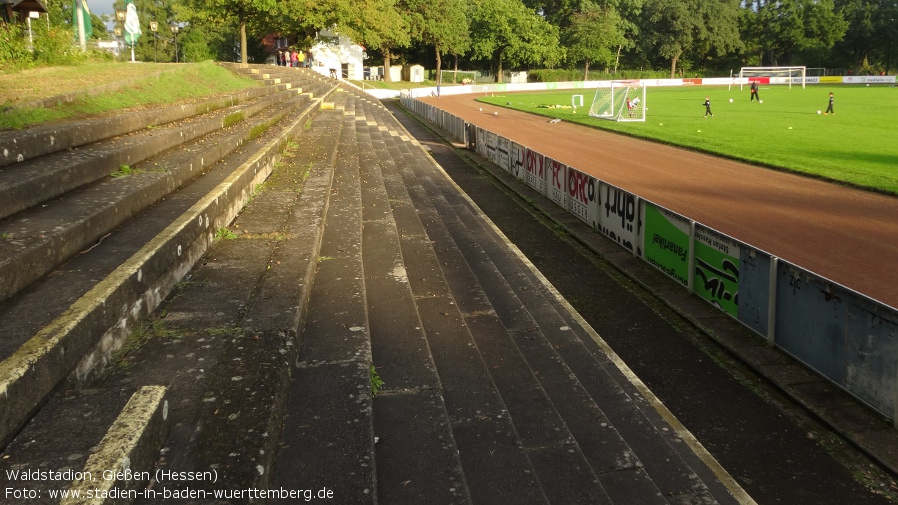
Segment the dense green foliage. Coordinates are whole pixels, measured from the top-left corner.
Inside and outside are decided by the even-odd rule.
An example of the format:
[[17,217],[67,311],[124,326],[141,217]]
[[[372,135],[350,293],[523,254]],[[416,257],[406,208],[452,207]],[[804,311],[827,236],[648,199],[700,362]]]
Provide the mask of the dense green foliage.
[[[584,105],[588,106],[593,100],[586,89],[536,93],[520,93],[481,98],[484,102],[587,125],[772,167],[776,167],[898,195],[898,174],[895,170],[895,161],[898,157],[898,143],[894,142],[892,119],[898,115],[898,89],[886,86],[810,85],[806,88],[782,86],[761,87],[762,103],[749,101],[749,89],[703,86],[699,87],[651,88],[647,90],[647,121],[634,123],[616,122],[589,117],[585,109],[545,108],[550,105],[570,106],[573,94],[584,94]],[[834,93],[836,115],[817,114],[818,110],[826,110],[829,91]],[[704,96],[710,97],[714,118],[704,118]]]
[[[218,60],[262,63],[272,54],[271,40],[285,38],[293,49],[309,49],[322,30],[333,30],[367,47],[368,65],[420,63],[427,67],[482,70],[501,80],[507,71],[540,69],[580,69],[580,78],[588,77],[590,70],[617,72],[666,70],[666,76],[726,75],[742,66],[799,65],[830,68],[835,74],[862,74],[894,73],[898,56],[898,0],[223,0],[135,0],[143,33],[133,50],[138,60],[160,62]],[[63,46],[72,33],[70,1],[47,0],[51,32],[39,43],[50,46],[41,54],[31,55],[19,27],[3,28],[0,44],[0,68],[84,59],[91,55],[75,54]],[[105,21],[95,18],[94,38],[112,38],[101,28]],[[124,0],[116,0],[115,8],[124,8]],[[158,24],[155,33],[150,27],[151,21]]]

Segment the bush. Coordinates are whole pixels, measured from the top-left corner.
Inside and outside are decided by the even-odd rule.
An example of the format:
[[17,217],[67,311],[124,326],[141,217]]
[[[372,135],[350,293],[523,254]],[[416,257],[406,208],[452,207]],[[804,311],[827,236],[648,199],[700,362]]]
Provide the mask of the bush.
[[22,70],[39,66],[48,66],[72,64],[88,61],[108,61],[114,58],[110,52],[94,49],[82,51],[73,38],[71,30],[65,27],[55,27],[48,29],[41,24],[35,24],[32,28],[33,50],[29,50],[27,33],[25,27],[21,25],[0,24],[0,70]]
[[0,22],[0,69],[5,70],[12,70],[26,68],[31,65],[32,59],[32,55],[27,46],[27,40],[21,25],[4,24]]

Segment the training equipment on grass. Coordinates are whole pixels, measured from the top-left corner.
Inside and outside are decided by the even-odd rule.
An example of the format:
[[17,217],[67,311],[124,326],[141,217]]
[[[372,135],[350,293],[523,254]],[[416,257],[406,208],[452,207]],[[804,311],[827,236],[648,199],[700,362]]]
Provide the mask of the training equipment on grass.
[[643,82],[638,80],[630,80],[626,81],[612,81],[609,85],[598,87],[589,111],[590,116],[608,120],[644,122],[646,118],[646,109],[645,105],[646,95],[646,89]]
[[735,102],[734,101],[734,99],[730,98],[729,101],[731,103]]
[[790,90],[793,83],[800,84],[803,89],[806,87],[806,67],[802,66],[774,66],[772,67],[741,67],[739,74],[739,80],[740,90],[752,80],[757,80],[762,83],[777,84],[788,84]]
[[584,104],[583,99],[583,95],[577,94],[579,95],[572,95],[572,97],[571,101],[572,105],[573,113],[576,113],[577,106],[582,107]]
[[817,110],[817,113],[818,115],[822,113],[821,110]]

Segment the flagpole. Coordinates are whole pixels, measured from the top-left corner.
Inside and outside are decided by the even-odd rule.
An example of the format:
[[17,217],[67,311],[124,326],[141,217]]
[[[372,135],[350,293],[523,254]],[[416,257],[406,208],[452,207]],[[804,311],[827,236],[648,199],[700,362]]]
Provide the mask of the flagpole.
[[82,52],[86,52],[86,45],[85,28],[84,24],[82,3],[81,0],[75,0],[77,13],[78,29],[79,42]]

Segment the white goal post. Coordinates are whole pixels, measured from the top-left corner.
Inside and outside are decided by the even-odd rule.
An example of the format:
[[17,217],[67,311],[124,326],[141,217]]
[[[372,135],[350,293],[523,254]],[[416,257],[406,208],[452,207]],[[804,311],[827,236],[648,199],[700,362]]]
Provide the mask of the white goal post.
[[629,80],[627,81],[611,81],[610,84],[598,87],[589,111],[589,116],[605,119],[624,122],[628,121],[641,122],[646,121],[646,88],[642,80]]
[[750,78],[757,77],[765,77],[770,79],[770,84],[788,84],[790,90],[794,81],[796,83],[800,82],[802,88],[806,87],[806,66],[773,66],[771,67],[741,67],[739,75],[740,90],[742,90],[744,85],[748,83]]
[[441,70],[440,75],[440,84],[445,85],[471,85],[475,84],[477,75],[476,71],[445,70]]

